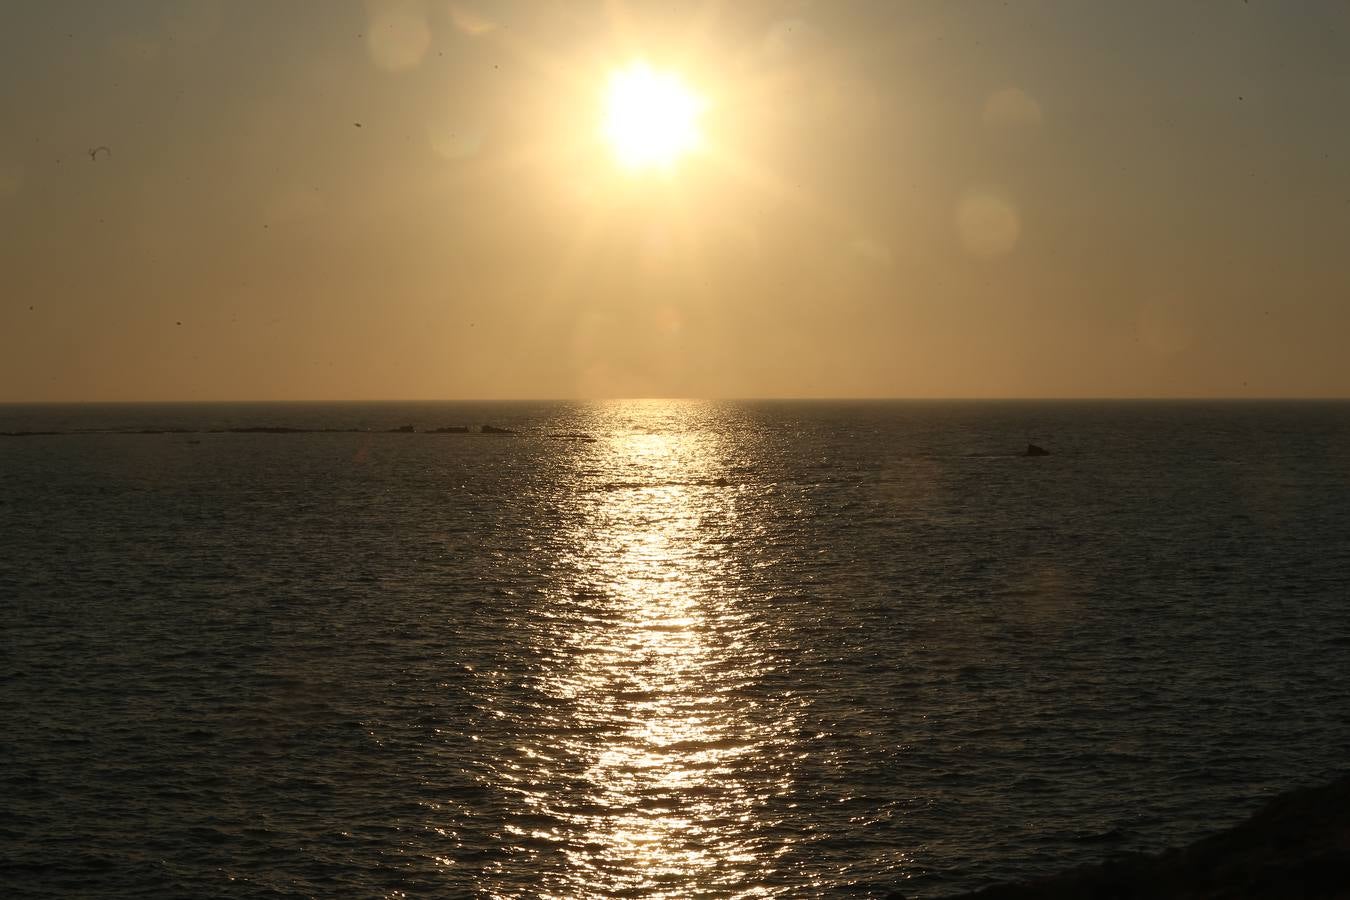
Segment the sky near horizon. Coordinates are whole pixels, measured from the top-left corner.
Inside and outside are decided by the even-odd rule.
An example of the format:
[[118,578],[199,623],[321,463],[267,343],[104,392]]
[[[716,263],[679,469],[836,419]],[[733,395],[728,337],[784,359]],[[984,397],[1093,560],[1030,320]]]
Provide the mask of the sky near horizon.
[[[0,401],[630,397],[1350,397],[1350,4],[1342,2],[1060,2],[496,0],[119,0],[0,0]],[[700,143],[667,166],[636,170],[623,166],[601,131],[612,73],[638,60],[676,76],[703,101]]]

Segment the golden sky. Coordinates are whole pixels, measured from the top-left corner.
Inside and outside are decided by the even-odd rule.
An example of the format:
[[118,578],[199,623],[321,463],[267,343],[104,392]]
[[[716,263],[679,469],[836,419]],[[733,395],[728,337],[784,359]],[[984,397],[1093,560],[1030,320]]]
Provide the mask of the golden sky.
[[[883,397],[1349,396],[1350,374],[1350,5],[1342,2],[1063,2],[430,0],[304,3],[269,0],[15,0],[0,31],[0,400],[384,399],[610,397]],[[640,62],[693,97],[699,137],[650,166],[627,165],[605,123],[614,74]],[[637,100],[645,128],[669,127],[668,103]]]

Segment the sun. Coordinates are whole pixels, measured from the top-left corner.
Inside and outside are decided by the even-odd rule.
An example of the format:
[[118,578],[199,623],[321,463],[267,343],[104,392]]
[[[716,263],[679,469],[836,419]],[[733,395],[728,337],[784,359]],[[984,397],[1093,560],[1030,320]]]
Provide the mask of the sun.
[[642,62],[635,62],[624,69],[613,72],[610,77],[606,102],[603,133],[619,163],[629,170],[668,169],[684,155],[700,146],[702,139],[699,121],[706,105],[702,99],[690,90],[677,74],[656,70]]

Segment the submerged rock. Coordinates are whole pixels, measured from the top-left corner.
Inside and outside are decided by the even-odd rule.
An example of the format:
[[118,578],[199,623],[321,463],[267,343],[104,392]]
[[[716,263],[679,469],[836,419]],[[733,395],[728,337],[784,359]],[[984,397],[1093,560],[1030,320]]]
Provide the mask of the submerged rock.
[[444,426],[431,429],[426,433],[435,434],[460,433],[469,433],[469,426]]
[[1050,455],[1048,450],[1037,445],[1029,443],[1024,455],[1029,457],[1032,456],[1046,456]]
[[962,896],[975,900],[1068,900],[1080,898],[1112,898],[1116,900],[1274,900],[1282,898],[1350,898],[1350,778],[1348,774],[1329,785],[1293,791],[1276,797],[1250,819],[1230,829],[1156,856],[1133,854],[1031,882],[993,887]]
[[510,429],[495,426],[488,424],[481,425],[481,433],[488,434],[515,434],[516,432]]

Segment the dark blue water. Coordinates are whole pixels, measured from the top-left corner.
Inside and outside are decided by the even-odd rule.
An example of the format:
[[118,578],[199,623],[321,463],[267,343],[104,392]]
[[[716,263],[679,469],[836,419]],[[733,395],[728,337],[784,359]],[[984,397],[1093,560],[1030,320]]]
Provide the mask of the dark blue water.
[[[941,896],[1131,850],[1155,851],[1241,819],[1270,794],[1341,770],[1350,750],[1350,404],[653,403],[0,407],[0,431],[67,432],[0,439],[0,877],[6,896],[271,896],[692,897]],[[518,434],[388,434],[381,429],[488,423]],[[368,429],[352,433],[208,433],[257,426]],[[1052,450],[1048,458],[1019,457],[1030,439]]]

